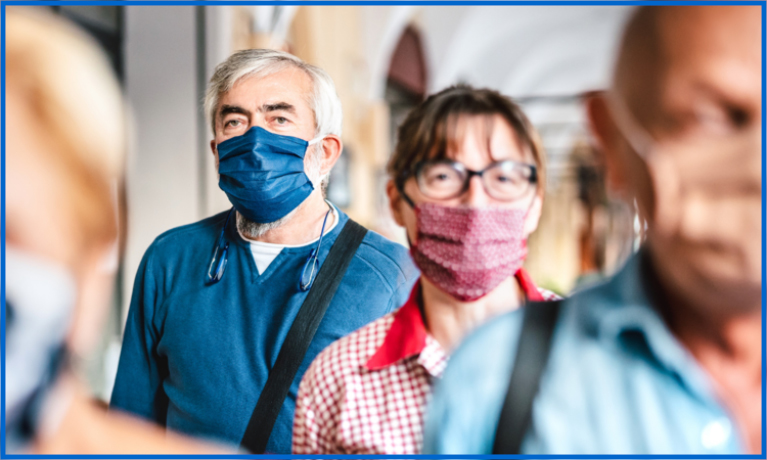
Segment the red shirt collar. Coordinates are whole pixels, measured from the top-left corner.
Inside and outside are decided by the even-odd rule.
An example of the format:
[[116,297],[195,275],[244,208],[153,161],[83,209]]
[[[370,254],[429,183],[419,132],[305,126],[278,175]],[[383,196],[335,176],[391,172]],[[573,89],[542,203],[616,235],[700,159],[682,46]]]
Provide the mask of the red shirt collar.
[[514,274],[521,288],[525,295],[528,302],[541,302],[545,300],[532,279],[523,267]]
[[[365,365],[368,370],[379,370],[387,367],[401,360],[421,353],[426,345],[428,335],[418,302],[420,298],[421,284],[420,279],[415,284],[407,301],[401,308],[394,313],[394,317],[391,327],[387,333],[383,343]],[[529,274],[522,268],[514,275],[528,300],[538,302],[544,300]]]
[[426,329],[418,302],[421,294],[421,283],[419,279],[415,284],[407,301],[400,309],[395,312],[392,324],[387,333],[383,343],[364,366],[370,370],[379,370],[387,367],[402,359],[419,354],[425,347],[428,333]]

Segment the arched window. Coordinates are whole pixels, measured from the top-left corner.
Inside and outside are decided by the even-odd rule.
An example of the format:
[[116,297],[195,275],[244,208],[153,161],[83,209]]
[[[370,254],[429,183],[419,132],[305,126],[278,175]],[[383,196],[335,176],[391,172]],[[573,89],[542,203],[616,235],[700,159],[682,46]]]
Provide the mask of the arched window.
[[427,72],[424,53],[420,34],[415,27],[409,24],[404,30],[392,55],[388,72],[385,99],[390,108],[390,123],[392,146],[396,140],[396,131],[399,126],[409,111],[425,98],[427,85]]

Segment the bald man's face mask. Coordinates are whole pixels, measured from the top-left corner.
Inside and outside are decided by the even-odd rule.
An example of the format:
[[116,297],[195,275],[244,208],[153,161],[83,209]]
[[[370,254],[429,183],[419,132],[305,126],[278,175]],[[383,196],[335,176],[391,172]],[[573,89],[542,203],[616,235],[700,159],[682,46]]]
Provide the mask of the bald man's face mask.
[[737,298],[748,304],[761,293],[761,133],[758,129],[715,138],[697,139],[691,137],[657,140],[637,123],[621,98],[613,94],[607,97],[614,121],[633,150],[646,163],[652,190],[650,203],[644,203],[647,213],[649,242],[659,274],[689,299],[718,299],[732,301],[722,307],[736,308]]

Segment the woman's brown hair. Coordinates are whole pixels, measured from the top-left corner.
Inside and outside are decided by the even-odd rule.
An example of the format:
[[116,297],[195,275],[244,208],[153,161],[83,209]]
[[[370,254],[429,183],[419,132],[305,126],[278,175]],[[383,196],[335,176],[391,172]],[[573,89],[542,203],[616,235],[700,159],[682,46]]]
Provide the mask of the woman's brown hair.
[[409,177],[413,175],[418,164],[426,160],[446,158],[449,147],[457,145],[460,136],[458,124],[464,116],[488,116],[488,124],[492,123],[492,116],[499,115],[504,118],[514,130],[522,144],[529,149],[537,169],[537,183],[538,193],[542,195],[545,182],[545,158],[539,137],[535,129],[517,104],[507,97],[494,90],[486,89],[476,89],[467,85],[456,85],[430,96],[410,112],[398,130],[398,141],[387,168],[388,173],[397,186],[401,188]]

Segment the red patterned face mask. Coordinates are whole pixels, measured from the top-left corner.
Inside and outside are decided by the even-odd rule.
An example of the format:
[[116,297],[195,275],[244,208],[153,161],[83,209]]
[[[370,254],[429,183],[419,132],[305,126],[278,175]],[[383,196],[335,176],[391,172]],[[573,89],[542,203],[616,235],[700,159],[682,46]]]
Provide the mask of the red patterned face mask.
[[526,241],[523,230],[526,211],[517,209],[449,207],[428,203],[415,206],[417,221],[417,242],[411,245],[411,254],[423,275],[442,290],[460,301],[474,301],[488,294],[504,280],[513,275],[520,269],[527,254]]

